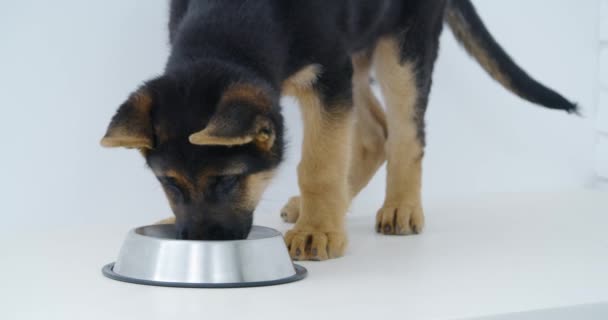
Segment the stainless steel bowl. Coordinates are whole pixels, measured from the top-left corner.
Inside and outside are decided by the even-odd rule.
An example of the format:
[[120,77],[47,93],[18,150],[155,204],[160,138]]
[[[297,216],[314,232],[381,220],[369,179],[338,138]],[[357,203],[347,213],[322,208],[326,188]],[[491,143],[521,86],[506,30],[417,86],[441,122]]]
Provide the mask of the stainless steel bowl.
[[281,284],[303,279],[307,273],[306,269],[292,263],[280,231],[265,227],[254,226],[246,240],[224,241],[196,241],[175,239],[175,225],[152,225],[134,229],[129,232],[123,245],[116,262],[106,265],[102,270],[104,275],[116,280],[140,284],[177,287],[220,288],[262,286]]

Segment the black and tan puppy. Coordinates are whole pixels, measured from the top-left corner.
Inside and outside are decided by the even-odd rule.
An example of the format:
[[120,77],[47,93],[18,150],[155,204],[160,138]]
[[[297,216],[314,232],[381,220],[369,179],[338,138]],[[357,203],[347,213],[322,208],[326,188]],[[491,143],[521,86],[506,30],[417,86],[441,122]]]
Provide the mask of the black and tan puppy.
[[[488,32],[468,0],[250,0],[172,0],[169,25],[172,52],[163,75],[144,84],[117,111],[102,142],[105,147],[123,147],[139,149],[163,186],[175,215],[178,236],[187,239],[236,239],[245,237],[250,230],[253,212],[263,191],[283,157],[283,122],[278,101],[283,94],[299,98],[304,124],[303,157],[298,168],[300,196],[291,199],[281,215],[296,225],[285,237],[293,258],[320,260],[342,256],[346,245],[344,217],[352,197],[360,191],[384,162],[388,162],[387,192],[384,204],[377,214],[376,229],[380,233],[404,235],[421,232],[424,222],[420,191],[421,169],[425,143],[424,120],[440,33],[446,21],[458,39],[494,79],[522,98],[546,107],[574,112],[576,106],[531,78],[510,59]],[[373,67],[386,102],[386,115],[369,88],[369,73]]]

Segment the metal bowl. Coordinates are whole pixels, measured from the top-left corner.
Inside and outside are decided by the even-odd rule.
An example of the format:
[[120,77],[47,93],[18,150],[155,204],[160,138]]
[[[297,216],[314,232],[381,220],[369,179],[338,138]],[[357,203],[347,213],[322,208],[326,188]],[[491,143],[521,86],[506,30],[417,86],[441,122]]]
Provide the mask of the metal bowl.
[[152,225],[134,229],[129,232],[123,245],[116,262],[107,265],[102,269],[103,274],[111,279],[139,284],[176,287],[209,288],[223,288],[265,286],[292,282],[303,279],[307,273],[306,269],[292,263],[280,231],[265,227],[254,226],[246,240],[224,241],[196,241],[175,239],[175,225]]

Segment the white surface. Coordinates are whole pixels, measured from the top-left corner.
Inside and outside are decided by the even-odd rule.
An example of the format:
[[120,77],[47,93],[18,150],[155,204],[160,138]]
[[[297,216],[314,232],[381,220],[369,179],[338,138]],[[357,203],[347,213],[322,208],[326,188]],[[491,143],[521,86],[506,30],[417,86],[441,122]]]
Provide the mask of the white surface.
[[557,320],[571,320],[575,319],[594,320],[604,320],[608,314],[608,304],[591,304],[589,305],[583,305],[572,307],[560,308],[534,311],[528,312],[514,313],[490,317],[485,317],[478,320]]
[[[0,271],[3,279],[0,289],[0,319],[62,319],[295,319],[464,319],[516,312],[536,311],[534,320],[556,319],[555,315],[566,315],[582,307],[590,317],[575,317],[570,319],[608,319],[608,237],[606,233],[608,222],[608,193],[590,192],[528,194],[489,194],[457,199],[436,199],[427,203],[428,229],[422,235],[413,237],[387,237],[374,234],[372,217],[349,217],[350,245],[346,257],[323,263],[302,263],[310,270],[309,278],[297,283],[267,288],[223,290],[198,290],[152,287],[121,283],[101,277],[100,267],[116,258],[123,237],[130,226],[124,223],[110,226],[59,227],[8,232],[0,235],[0,252],[4,253]],[[267,214],[257,216],[257,223],[287,229],[288,225],[279,223],[276,204],[266,203],[261,210]],[[521,314],[497,319],[526,319]]]
[[[0,166],[3,170],[0,194],[4,195],[0,208],[6,214],[0,228],[73,224],[112,224],[119,221],[128,225],[141,225],[166,216],[169,209],[159,186],[136,151],[104,150],[97,145],[112,115],[123,99],[143,81],[161,72],[168,52],[166,32],[166,0],[129,0],[85,1],[75,0],[33,1],[0,1],[0,37],[2,41],[0,83],[0,105],[4,114],[0,119],[0,144],[3,148]],[[597,81],[598,1],[546,0],[513,0],[509,1],[474,1],[491,31],[520,64],[533,75],[581,104],[590,117],[582,119],[538,108],[513,96],[491,80],[456,43],[449,31],[444,33],[428,117],[429,145],[425,162],[424,195],[476,194],[481,192],[552,191],[584,187],[593,180],[594,128],[594,87]],[[295,172],[301,138],[301,126],[296,105],[286,99],[285,113],[291,138],[288,159],[266,198],[281,202],[297,192]],[[360,198],[380,206],[384,191],[383,172]]]

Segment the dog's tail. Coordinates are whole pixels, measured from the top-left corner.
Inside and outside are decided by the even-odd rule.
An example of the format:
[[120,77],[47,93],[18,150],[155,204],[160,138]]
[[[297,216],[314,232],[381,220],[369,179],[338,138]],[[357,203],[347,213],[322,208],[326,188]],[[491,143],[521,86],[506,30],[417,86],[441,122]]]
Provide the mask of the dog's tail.
[[523,69],[519,67],[496,41],[487,29],[479,16],[470,0],[449,0],[446,15],[446,20],[457,39],[464,47],[496,81],[515,94],[528,101],[548,108],[567,111],[569,113],[578,113],[577,105],[569,101],[559,94],[538,82],[528,75]]

